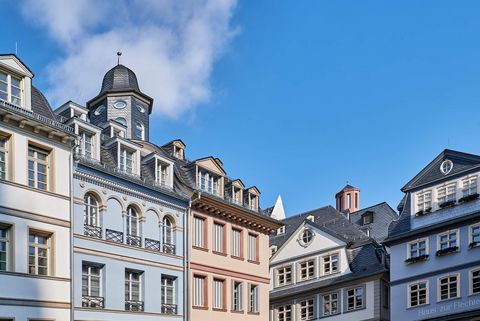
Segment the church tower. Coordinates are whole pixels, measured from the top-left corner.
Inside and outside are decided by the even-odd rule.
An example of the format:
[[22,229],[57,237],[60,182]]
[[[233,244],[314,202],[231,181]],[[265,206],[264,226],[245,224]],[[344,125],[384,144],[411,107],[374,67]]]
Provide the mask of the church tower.
[[98,95],[86,103],[89,113],[91,123],[100,127],[105,128],[108,123],[113,121],[115,126],[121,127],[125,133],[125,138],[145,141],[149,141],[149,117],[152,111],[153,103],[153,99],[140,91],[136,75],[132,70],[121,64],[118,64],[107,72],[104,76],[101,89]]

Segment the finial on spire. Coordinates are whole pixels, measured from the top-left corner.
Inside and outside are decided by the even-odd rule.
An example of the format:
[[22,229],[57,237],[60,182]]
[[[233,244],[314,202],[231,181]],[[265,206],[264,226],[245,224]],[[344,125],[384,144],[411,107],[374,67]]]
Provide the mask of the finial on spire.
[[117,65],[121,64],[120,63],[120,58],[122,54],[121,50],[120,52],[119,50],[117,53]]

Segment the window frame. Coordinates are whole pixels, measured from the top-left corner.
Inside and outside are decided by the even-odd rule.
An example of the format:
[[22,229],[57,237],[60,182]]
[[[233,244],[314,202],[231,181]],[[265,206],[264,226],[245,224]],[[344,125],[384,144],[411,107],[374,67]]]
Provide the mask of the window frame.
[[[297,304],[298,308],[298,320],[301,321],[311,321],[316,320],[317,309],[316,306],[316,301],[317,301],[315,297],[309,297],[307,298],[299,299]],[[306,309],[306,318],[302,318],[302,309]],[[311,307],[312,309],[312,317],[310,318],[308,317],[309,313],[309,308]],[[308,305],[309,301],[313,301],[311,305]],[[307,303],[306,306],[302,306],[302,302],[303,303]]]
[[[407,284],[407,307],[410,308],[416,308],[422,306],[429,305],[430,303],[430,297],[429,280],[427,279],[425,280],[420,280]],[[419,286],[421,284],[425,284],[425,303],[420,304],[420,295],[419,288],[415,291],[418,292],[418,297],[417,301],[419,302],[417,305],[412,305],[412,291],[411,287],[415,285]]]
[[[193,274],[192,280],[193,278],[192,287],[193,291],[192,292],[192,308],[195,309],[208,309],[208,279],[207,275],[199,274]],[[197,292],[195,279],[202,279],[203,284],[202,285],[203,289],[201,291],[202,295],[201,299],[202,301],[202,305],[196,305],[196,292]]]
[[[244,246],[243,233],[244,235],[243,229],[232,227],[231,232],[231,238],[232,246],[231,253],[231,257],[243,260],[244,258]],[[237,232],[239,237],[238,244],[238,249],[239,255],[237,256],[235,252],[235,236]]]
[[[428,256],[429,256],[429,237],[423,237],[425,238],[421,238],[414,240],[413,240],[407,243],[406,252],[407,250],[407,259],[415,258],[417,257],[421,257],[421,255],[414,256],[416,257],[411,256],[411,245],[425,241],[425,255]],[[419,248],[417,248],[417,253],[419,253]]]
[[[478,176],[476,175],[472,175],[474,176],[469,176],[463,179],[462,180],[462,197],[466,197],[478,193]],[[474,190],[472,193],[472,189],[474,188]],[[474,185],[474,187],[471,186]],[[465,192],[468,191],[467,193]]]
[[[16,106],[20,107],[24,107],[25,97],[25,82],[24,77],[12,72],[5,69],[0,69],[0,73],[6,74],[6,81],[0,79],[0,82],[5,83],[7,92],[0,90],[0,92],[5,93],[7,97],[5,101]],[[13,87],[17,88],[20,94],[19,96],[13,95],[12,90]],[[12,77],[13,78],[19,81],[19,86],[14,85],[12,81]],[[13,102],[13,97],[20,99],[20,104]]]
[[[480,223],[477,223],[469,225],[468,230],[469,244],[473,244],[475,242],[473,238],[474,236],[473,229],[475,228],[479,228],[479,239],[480,237]],[[477,243],[478,244],[470,247],[475,247],[480,246],[480,239]]]
[[0,156],[0,164],[3,163],[3,167],[4,169],[2,172],[0,169],[0,179],[7,180],[8,180],[9,176],[9,172],[8,168],[9,164],[9,138],[11,137],[2,134],[1,132],[0,135],[0,142],[3,141],[3,147],[1,143],[0,146],[0,154],[3,154],[4,159],[2,162]]
[[[469,279],[469,295],[478,295],[480,294],[480,266],[478,267],[476,267],[468,271]],[[478,277],[477,275],[479,285],[478,286],[478,292],[477,292],[472,291],[474,290],[473,286],[474,284],[474,280],[473,273],[474,273],[477,272],[479,273]]]
[[[226,311],[227,304],[226,299],[226,279],[217,277],[213,277],[212,286],[212,310],[217,311]],[[216,283],[217,284],[221,284],[221,293],[217,293]],[[220,307],[216,305],[216,301],[218,297],[220,300],[221,305]],[[220,295],[220,297],[216,296]]]
[[[460,273],[451,273],[438,277],[437,280],[437,302],[443,302],[456,299],[461,298],[461,286]],[[448,298],[444,299],[441,298],[442,287],[441,280],[452,278],[450,277],[454,277],[456,278],[455,282],[456,286],[456,295],[455,297],[451,297],[451,289],[450,287],[453,282],[448,282],[447,284]]]
[[[86,261],[82,261],[82,297],[86,296],[91,297],[103,297],[104,290],[103,287],[103,265]],[[98,294],[100,295],[96,296],[92,295],[91,286],[91,281],[92,277],[94,277],[98,278],[98,285],[99,283]],[[87,290],[88,294],[85,295],[83,292],[83,286],[84,288],[83,279],[84,276],[88,277],[87,278]],[[91,268],[94,268],[92,267],[98,268],[99,272],[98,276],[91,273]],[[88,270],[87,274],[85,274],[83,270],[84,266],[87,266]]]
[[[343,311],[342,310],[341,303],[342,305],[341,297],[341,291],[334,291],[327,293],[321,294],[321,318],[326,317],[327,317],[339,314]],[[335,312],[329,312],[327,315],[325,312],[325,301],[326,303],[325,297],[328,297],[328,301],[332,307],[332,302],[336,302],[337,311]],[[334,300],[332,299],[332,295],[336,294],[336,299]]]
[[120,144],[119,149],[119,159],[118,166],[121,171],[126,173],[129,174],[134,175],[137,173],[137,169],[136,156],[137,151],[130,148],[122,144]]
[[[53,249],[53,234],[49,232],[37,230],[38,229],[28,229],[28,239],[27,245],[28,249],[27,254],[28,259],[27,262],[28,270],[28,274],[33,275],[45,276],[49,276],[53,275],[52,267]],[[39,260],[38,249],[46,249],[46,259],[47,265],[43,266],[46,270],[46,274],[39,274]],[[31,256],[30,251],[30,247],[33,247],[35,253],[33,254],[34,260],[34,266],[35,272],[32,273],[30,269],[31,268],[30,259]],[[37,242],[38,237],[42,237],[46,239],[46,244],[44,245]],[[34,237],[34,242],[29,241],[32,234]]]
[[[175,276],[163,274],[161,276],[161,304],[172,305],[176,305],[177,303],[177,277]],[[171,288],[172,292],[171,302],[165,302],[169,300],[164,300],[163,298],[167,298],[168,299],[168,289]],[[166,280],[172,281],[171,285],[167,284],[164,284],[164,281],[168,281]]]
[[[335,274],[340,272],[341,267],[340,264],[341,259],[340,254],[340,252],[333,252],[321,256],[321,275],[323,276],[327,276]],[[332,256],[337,256],[337,265],[336,272],[335,270],[334,272],[332,268],[333,264]],[[330,265],[329,266],[330,272],[327,273],[325,267],[326,264]],[[327,263],[325,262],[325,258],[329,257],[329,262]]]
[[[80,140],[79,151],[80,155],[89,159],[95,159],[96,155],[95,154],[95,133],[93,133],[82,128],[80,128],[79,131]],[[91,138],[90,145],[90,155],[88,155],[87,150],[87,137]]]
[[[433,207],[433,190],[431,189],[426,189],[428,190],[423,190],[416,193],[415,197],[416,203],[415,201],[416,210],[415,212],[431,210]],[[427,194],[429,198],[429,200],[427,200],[427,199]],[[422,199],[422,200],[419,199],[423,198]]]
[[[260,285],[258,284],[249,283],[248,288],[248,313],[253,314],[259,314],[260,306],[259,289]],[[253,288],[253,293],[252,291]]]
[[[232,280],[232,303],[231,308],[232,306],[232,311],[239,312],[243,312],[244,310],[244,304],[243,300],[244,290],[244,282],[235,280]],[[238,289],[237,294],[235,293],[236,289],[236,285],[240,285]],[[236,298],[234,297],[237,295],[238,302],[235,302]]]
[[[51,150],[38,146],[29,142],[27,146],[27,182],[29,187],[45,191],[49,191],[50,187],[50,166]],[[38,165],[45,165],[45,173],[38,172]],[[45,182],[40,182],[38,175],[45,175]],[[45,155],[45,160],[39,159],[38,156],[39,153]],[[30,170],[29,165],[31,161],[33,164],[33,170]],[[33,172],[33,179],[34,180],[30,179],[29,172]],[[45,188],[39,187],[39,183],[45,184]],[[30,156],[30,151],[33,151],[34,156]],[[31,185],[31,181],[33,181],[33,186]]]
[[[345,303],[345,309],[344,313],[347,312],[351,312],[363,309],[367,308],[366,307],[366,286],[367,285],[364,284],[356,286],[345,288],[344,292],[345,298],[344,305]],[[348,292],[354,290],[353,297],[354,306],[351,310],[349,307],[349,298],[352,297]],[[357,305],[357,296],[358,296],[357,292],[358,288],[362,290],[361,299],[362,299],[362,303],[361,305]]]
[[[301,282],[311,280],[316,278],[316,274],[317,266],[315,258],[309,258],[311,259],[306,259],[301,261],[297,263],[298,265],[298,281]],[[306,270],[307,277],[305,278],[302,277],[302,270]],[[312,269],[313,271],[313,276],[309,277],[310,271],[308,270]],[[302,264],[307,264],[306,268],[302,268]],[[308,266],[308,263],[312,263],[312,266]]]
[[[213,243],[212,252],[216,254],[222,255],[226,255],[226,241],[227,237],[226,228],[226,224],[223,222],[218,221],[214,220],[213,225],[213,239],[212,237]],[[217,234],[217,227],[220,227],[220,234],[218,235]],[[216,236],[219,236],[219,237],[218,241]],[[216,242],[221,242],[219,243]]]
[[[287,303],[289,304],[278,305],[275,310],[276,310],[276,320],[279,321],[293,321],[293,310],[292,308],[293,304],[291,303]],[[281,316],[282,314],[282,318]]]
[[[444,203],[457,200],[457,182],[455,181],[453,182],[449,182],[442,185],[436,188],[436,200],[438,205],[440,205]],[[443,202],[440,200],[444,198]],[[453,191],[449,190],[453,188]],[[445,193],[444,195],[442,194]]]
[[[208,221],[207,217],[202,216],[195,214],[193,216],[193,239],[192,246],[193,248],[208,251]],[[204,244],[198,244],[196,243],[197,239],[197,230],[196,223],[195,225],[196,220],[200,220],[203,222],[202,225],[202,243]]]
[[5,231],[5,237],[0,237],[0,242],[3,242],[5,245],[5,258],[4,265],[5,263],[5,268],[4,270],[0,269],[0,271],[10,271],[11,257],[12,253],[11,252],[11,245],[10,238],[12,226],[0,223],[0,229],[6,230]]
[[[260,260],[259,245],[259,235],[255,233],[249,232],[247,236],[247,258],[248,262],[258,264]],[[255,238],[254,239],[255,246],[253,247],[250,242],[251,242],[251,238]],[[253,254],[255,254],[254,257],[251,255],[253,249],[255,249]]]
[[[460,245],[461,243],[460,238],[460,234],[459,229],[452,229],[454,230],[450,230],[442,232],[437,235],[437,251],[440,250],[442,250],[441,244],[445,242],[447,242],[449,245],[451,241],[452,242],[449,238],[445,241],[441,241],[441,237],[447,235],[448,237],[452,234],[455,234],[456,236],[455,243],[457,244],[455,245],[460,251]],[[452,246],[447,246],[447,248],[450,248]]]
[[[290,264],[289,265],[285,265],[280,267],[275,268],[275,287],[281,287],[293,284],[294,280],[293,279],[293,266],[294,265]],[[280,275],[285,280],[282,284],[280,281]],[[289,282],[286,281],[288,277],[287,276],[291,277]],[[286,270],[290,269],[289,270],[289,271]]]

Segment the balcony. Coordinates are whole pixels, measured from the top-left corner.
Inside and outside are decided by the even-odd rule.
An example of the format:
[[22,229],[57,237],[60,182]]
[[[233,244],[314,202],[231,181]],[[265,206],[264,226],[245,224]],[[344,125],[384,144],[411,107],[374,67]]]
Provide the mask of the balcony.
[[144,311],[144,303],[143,301],[139,301],[129,300],[125,302],[125,310],[128,311]]
[[176,251],[175,245],[173,244],[164,243],[162,247],[162,250],[164,253],[175,254],[175,249]]
[[140,236],[132,235],[128,234],[126,240],[127,244],[138,247],[141,247],[142,243],[141,238]]
[[154,251],[159,251],[161,250],[161,246],[160,241],[155,240],[147,238],[145,238],[145,249],[146,249]]
[[106,229],[106,240],[109,241],[117,243],[123,243],[123,232],[116,231],[114,230]]
[[82,296],[82,307],[93,308],[104,308],[104,297],[88,296]]
[[173,304],[162,304],[161,309],[161,313],[165,314],[176,315],[177,313],[177,305]]
[[84,224],[84,235],[88,236],[89,237],[101,239],[102,237],[102,228],[98,226],[88,225],[89,224]]

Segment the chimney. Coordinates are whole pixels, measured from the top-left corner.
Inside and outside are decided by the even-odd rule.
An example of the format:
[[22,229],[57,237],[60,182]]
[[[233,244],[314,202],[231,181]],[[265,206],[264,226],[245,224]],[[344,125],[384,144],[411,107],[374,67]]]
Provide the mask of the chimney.
[[336,201],[336,209],[340,212],[346,213],[349,218],[349,213],[355,212],[360,209],[360,189],[353,186],[347,184],[344,188],[335,195]]

